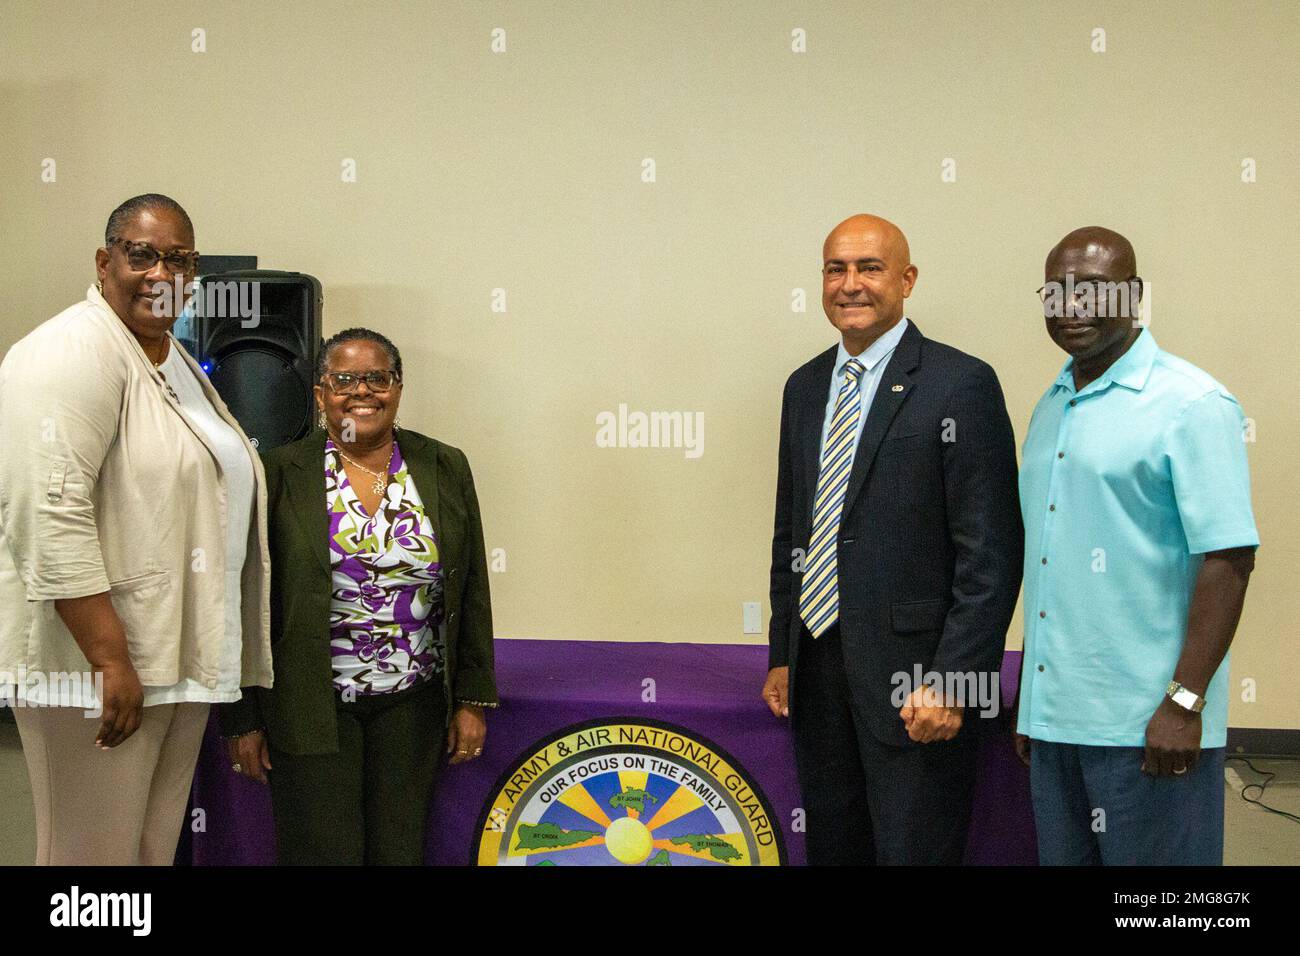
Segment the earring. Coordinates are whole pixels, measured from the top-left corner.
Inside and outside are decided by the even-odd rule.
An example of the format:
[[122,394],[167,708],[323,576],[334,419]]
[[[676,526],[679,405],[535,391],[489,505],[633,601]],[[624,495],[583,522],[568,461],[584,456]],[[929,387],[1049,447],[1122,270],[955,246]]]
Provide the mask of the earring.
[[96,290],[102,295],[103,290],[102,281],[96,279],[95,286]]
[[400,419],[396,417],[394,419],[393,430],[395,434],[400,428]]
[[323,410],[318,411],[317,425],[322,430],[326,430],[327,422]]

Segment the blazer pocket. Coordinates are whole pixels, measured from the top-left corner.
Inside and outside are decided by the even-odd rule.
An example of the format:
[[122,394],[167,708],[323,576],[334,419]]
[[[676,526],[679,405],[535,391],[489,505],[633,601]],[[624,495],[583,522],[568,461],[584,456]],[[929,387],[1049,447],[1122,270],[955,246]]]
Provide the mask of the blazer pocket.
[[171,586],[168,571],[154,571],[110,583],[110,600],[123,624],[132,663],[139,669],[147,669],[156,666],[160,655],[179,649],[179,636],[172,637],[177,646],[169,649],[160,645],[165,635],[158,633],[157,621],[167,617],[160,605]]
[[896,633],[914,633],[938,630],[942,628],[948,609],[947,604],[942,598],[917,602],[895,603],[891,605],[891,626]]
[[888,435],[881,441],[877,454],[878,466],[893,480],[898,480],[917,462],[924,447],[923,439],[919,432],[899,435]]
[[896,473],[902,470],[914,459],[923,446],[922,436],[918,433],[886,436],[879,445],[878,457],[884,467]]

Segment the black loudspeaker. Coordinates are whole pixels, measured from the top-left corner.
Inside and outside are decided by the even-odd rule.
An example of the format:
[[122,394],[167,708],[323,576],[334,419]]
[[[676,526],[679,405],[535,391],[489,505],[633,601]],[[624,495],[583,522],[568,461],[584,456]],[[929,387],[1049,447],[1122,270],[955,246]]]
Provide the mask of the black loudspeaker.
[[264,270],[247,270],[200,276],[194,300],[195,357],[253,444],[264,451],[303,438],[312,428],[314,370],[322,343],[323,288],[315,277],[299,273]]

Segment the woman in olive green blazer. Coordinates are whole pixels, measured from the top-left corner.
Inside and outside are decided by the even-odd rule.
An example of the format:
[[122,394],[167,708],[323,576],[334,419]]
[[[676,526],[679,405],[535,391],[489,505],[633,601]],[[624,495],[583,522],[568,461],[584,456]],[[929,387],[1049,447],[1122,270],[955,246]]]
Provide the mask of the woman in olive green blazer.
[[[483,709],[497,706],[489,587],[479,507],[468,462],[462,451],[395,424],[402,386],[400,354],[384,336],[364,329],[348,329],[324,343],[315,391],[321,426],[305,438],[264,454],[269,506],[273,688],[246,688],[242,699],[221,709],[233,770],[271,785],[281,863],[422,863],[428,800],[444,740],[453,765],[478,757],[487,731]],[[379,560],[385,547],[397,570],[355,560]],[[339,522],[356,520],[351,536]]]

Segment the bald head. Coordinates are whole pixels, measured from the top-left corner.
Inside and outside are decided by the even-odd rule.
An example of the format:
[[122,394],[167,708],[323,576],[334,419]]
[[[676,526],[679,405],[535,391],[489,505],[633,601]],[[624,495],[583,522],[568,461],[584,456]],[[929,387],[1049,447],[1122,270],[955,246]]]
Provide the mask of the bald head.
[[872,242],[891,257],[902,269],[911,264],[909,245],[903,232],[893,223],[883,218],[869,214],[857,214],[846,219],[837,225],[826,238],[823,249],[823,259],[829,258],[830,249],[838,240],[846,239]]
[[1052,278],[1053,265],[1066,258],[1076,262],[1088,262],[1100,265],[1104,263],[1108,272],[1123,273],[1112,278],[1114,282],[1136,275],[1136,262],[1134,249],[1127,238],[1112,230],[1098,226],[1089,226],[1073,230],[1060,240],[1048,254],[1046,264],[1047,278]]
[[910,295],[917,276],[917,269],[911,262],[909,245],[903,233],[896,225],[878,216],[859,213],[839,223],[826,238],[823,248],[823,307],[831,323],[840,331],[843,343],[850,354],[857,355],[901,320],[904,313],[904,300]]

